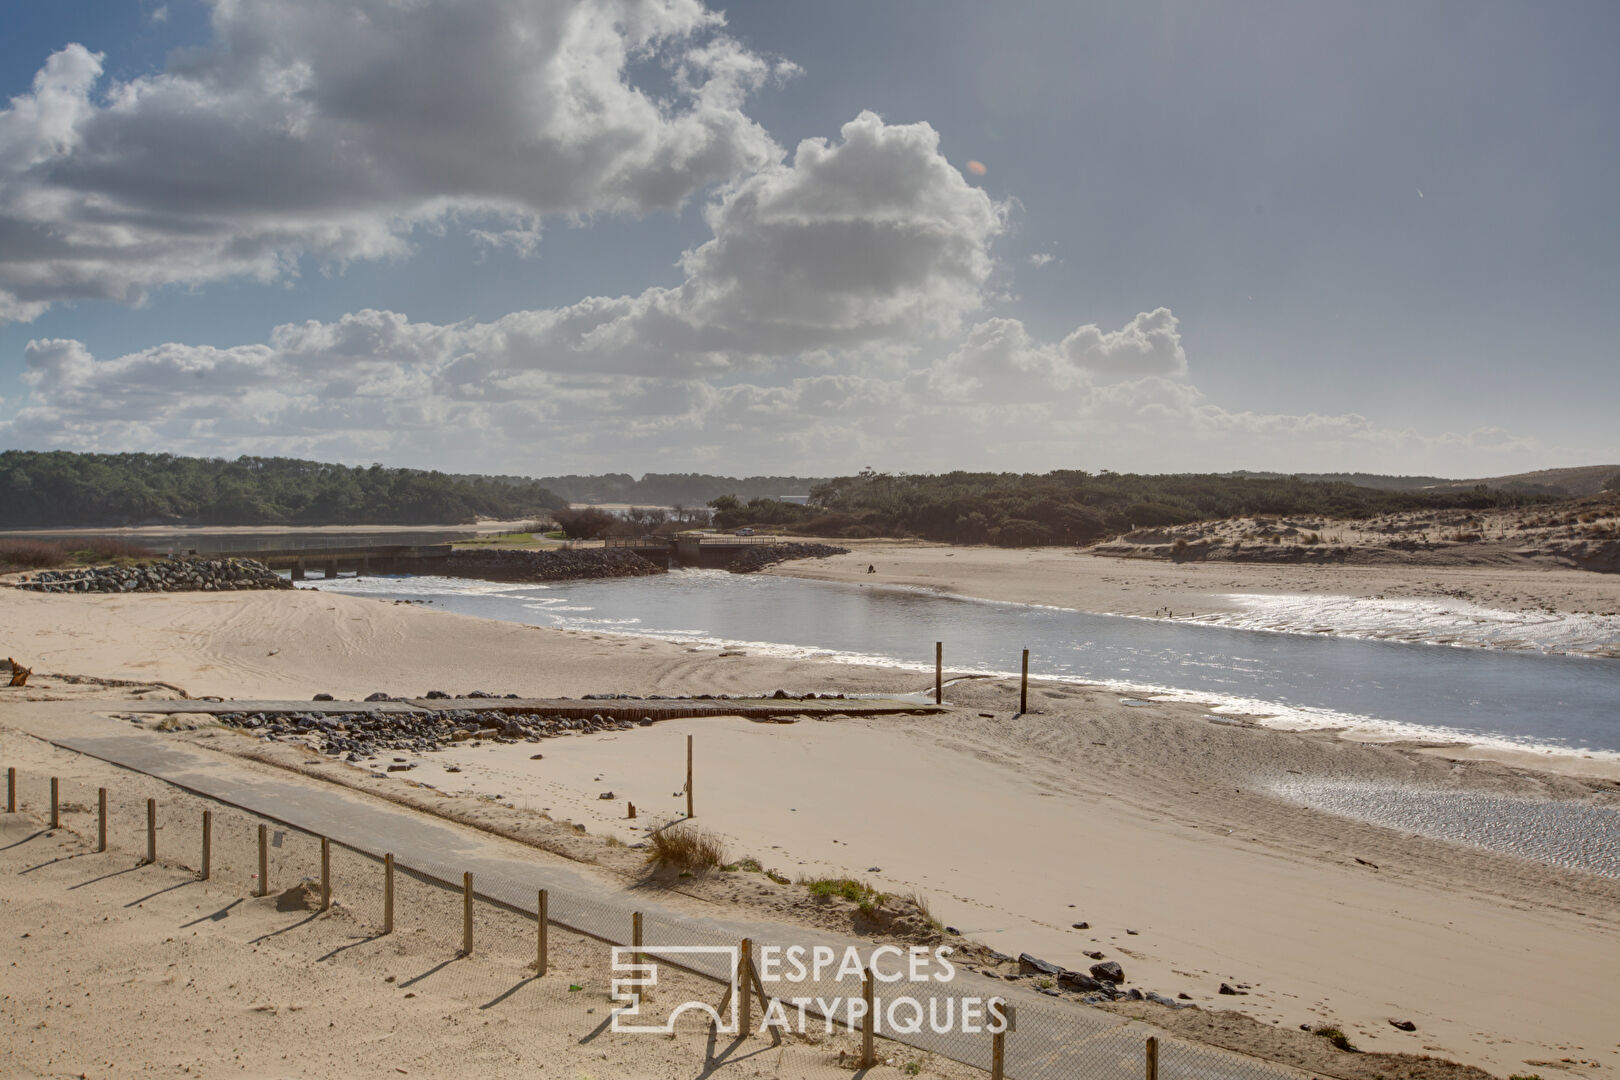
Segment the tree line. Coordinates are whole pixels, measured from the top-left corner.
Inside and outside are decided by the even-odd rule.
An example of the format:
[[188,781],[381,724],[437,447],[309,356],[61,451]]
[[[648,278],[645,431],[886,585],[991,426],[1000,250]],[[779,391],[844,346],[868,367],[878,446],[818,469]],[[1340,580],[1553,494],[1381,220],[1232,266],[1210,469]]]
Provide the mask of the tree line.
[[200,525],[459,524],[482,518],[548,517],[568,503],[533,479],[458,475],[380,466],[354,467],[288,458],[242,456],[234,460],[140,453],[110,454],[7,451],[0,453],[0,527],[128,526],[157,524]]
[[1549,496],[1484,488],[1445,492],[1379,490],[1341,482],[1288,477],[1250,477],[1227,474],[1180,474],[1152,475],[1064,470],[1041,474],[951,472],[937,475],[893,475],[868,469],[855,476],[830,479],[812,487],[810,506],[726,496],[710,501],[717,527],[778,526],[806,535],[863,536],[910,536],[950,543],[987,543],[1005,546],[1084,545],[1142,527],[1161,527],[1203,520],[1252,515],[1364,518],[1384,513],[1422,509],[1484,509],[1556,501]]

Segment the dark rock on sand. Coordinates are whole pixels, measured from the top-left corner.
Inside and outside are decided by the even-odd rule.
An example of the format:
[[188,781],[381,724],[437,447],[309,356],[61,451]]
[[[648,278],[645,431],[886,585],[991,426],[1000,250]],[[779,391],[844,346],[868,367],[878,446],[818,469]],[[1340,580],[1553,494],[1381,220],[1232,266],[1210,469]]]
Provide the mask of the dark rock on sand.
[[1125,978],[1121,965],[1115,961],[1107,961],[1102,963],[1094,964],[1089,968],[1090,974],[1098,980],[1117,984],[1123,982]]

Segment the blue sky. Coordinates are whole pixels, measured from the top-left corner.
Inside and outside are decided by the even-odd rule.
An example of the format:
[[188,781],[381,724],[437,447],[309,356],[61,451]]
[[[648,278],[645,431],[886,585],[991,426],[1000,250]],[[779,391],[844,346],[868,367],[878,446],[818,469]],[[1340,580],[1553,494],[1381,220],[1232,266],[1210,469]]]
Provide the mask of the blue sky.
[[845,2],[705,8],[694,0],[601,3],[278,0],[0,3],[0,395],[0,446],[272,454],[501,472],[677,471],[838,473],[858,469],[1360,470],[1469,476],[1620,459],[1612,410],[1620,378],[1605,312],[1619,293],[1620,11],[1611,4],[1172,3],[1120,5]]

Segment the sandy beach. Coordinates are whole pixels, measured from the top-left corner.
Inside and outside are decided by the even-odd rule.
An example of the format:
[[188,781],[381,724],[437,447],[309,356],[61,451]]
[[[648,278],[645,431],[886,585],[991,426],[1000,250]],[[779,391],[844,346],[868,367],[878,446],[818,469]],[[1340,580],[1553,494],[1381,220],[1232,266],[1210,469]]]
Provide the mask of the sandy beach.
[[1464,644],[1620,655],[1620,575],[1557,567],[1335,565],[1307,566],[1121,558],[1095,555],[1084,549],[957,547],[917,541],[840,541],[853,549],[849,555],[779,564],[767,572],[810,579],[912,587],[1000,601],[1050,605],[1098,613],[1197,620],[1247,628],[1355,634]]
[[[789,876],[852,875],[889,892],[919,891],[940,919],[990,947],[1084,969],[1091,951],[1122,962],[1133,985],[1191,999],[1202,1008],[1151,1018],[1169,1027],[1241,1012],[1277,1034],[1331,1022],[1363,1049],[1442,1056],[1499,1074],[1620,1068],[1610,991],[1620,963],[1620,879],[1362,822],[1299,805],[1278,793],[1280,782],[1321,779],[1607,808],[1620,807],[1620,772],[1605,762],[1581,761],[1559,775],[1528,761],[1502,763],[1432,745],[1362,745],[1325,732],[1284,732],[1210,716],[1193,702],[1126,706],[1116,691],[1037,684],[1030,714],[1015,718],[1017,686],[980,679],[952,685],[944,716],[761,724],[725,717],[675,721],[608,735],[547,741],[540,762],[520,743],[417,755],[413,778],[435,784],[434,798],[494,821],[537,815],[584,824],[593,843],[640,838],[622,818],[624,800],[635,801],[656,821],[677,810],[683,736],[700,746],[700,817],[737,858],[748,854]],[[0,589],[1,648],[37,671],[28,688],[0,691],[0,724],[26,699],[79,698],[89,711],[112,689],[58,680],[51,673],[170,684],[194,696],[297,699],[473,690],[527,695],[753,693],[775,690],[916,691],[924,680],[908,672],[747,656],[623,636],[544,630],[320,591],[65,597]],[[986,597],[1149,614],[1162,606],[1200,611],[1218,591],[1302,586],[1277,568],[1122,565],[1070,553],[947,549],[920,545],[865,545],[853,555],[783,568],[794,574],[940,588]],[[1511,596],[1598,608],[1607,584],[1570,572],[1523,582],[1440,576],[1493,605]],[[787,917],[803,887],[762,882],[759,875],[724,875],[699,897]],[[182,736],[219,750],[252,741],[206,729]],[[312,771],[360,784],[365,770],[333,761]],[[1386,577],[1361,589],[1421,589]],[[1350,589],[1357,577],[1346,571],[1323,587]],[[1219,994],[1221,982],[1244,987],[1243,997]],[[362,780],[403,791],[405,779]]]

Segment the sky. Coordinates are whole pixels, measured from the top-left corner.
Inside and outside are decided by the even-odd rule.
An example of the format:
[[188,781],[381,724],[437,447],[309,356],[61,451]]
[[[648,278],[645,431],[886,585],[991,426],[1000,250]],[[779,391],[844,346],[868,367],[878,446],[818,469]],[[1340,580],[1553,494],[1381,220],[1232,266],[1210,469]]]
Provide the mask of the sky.
[[0,448],[270,455],[490,473],[706,472],[736,475],[970,470],[1355,471],[1471,477],[1620,460],[1614,314],[1620,294],[1620,5],[1598,2],[1147,0],[1130,4],[852,0],[712,6],[685,0],[0,0]]

